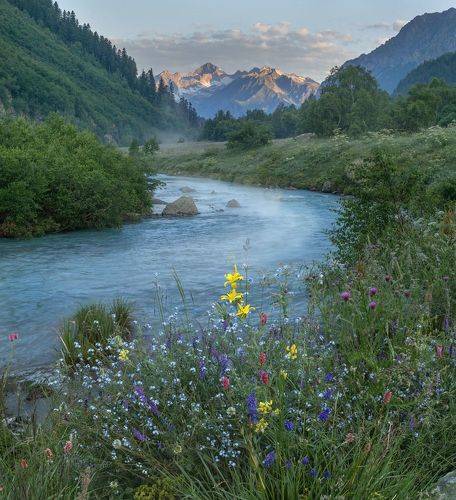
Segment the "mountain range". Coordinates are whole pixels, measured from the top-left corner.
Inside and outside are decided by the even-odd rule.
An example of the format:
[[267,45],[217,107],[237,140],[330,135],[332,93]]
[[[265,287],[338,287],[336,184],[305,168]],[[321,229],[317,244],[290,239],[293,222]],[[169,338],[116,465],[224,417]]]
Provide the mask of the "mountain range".
[[416,17],[402,28],[398,34],[368,54],[363,54],[355,59],[346,62],[345,65],[359,65],[369,70],[377,80],[381,88],[392,94],[401,80],[405,78],[409,72],[413,70],[423,63],[436,58],[446,53],[456,51],[456,7],[439,13],[427,13]]
[[206,63],[192,72],[184,73],[164,71],[157,76],[157,82],[161,79],[167,84],[172,86],[176,96],[184,97],[190,101],[200,116],[207,118],[211,117],[220,109],[231,112],[235,116],[242,116],[247,110],[260,109],[268,113],[272,112],[280,105],[292,105],[299,106],[318,90],[319,84],[310,78],[297,75],[293,73],[285,73],[278,69],[269,67],[253,68],[248,71],[237,71],[230,75],[217,66],[211,63]]

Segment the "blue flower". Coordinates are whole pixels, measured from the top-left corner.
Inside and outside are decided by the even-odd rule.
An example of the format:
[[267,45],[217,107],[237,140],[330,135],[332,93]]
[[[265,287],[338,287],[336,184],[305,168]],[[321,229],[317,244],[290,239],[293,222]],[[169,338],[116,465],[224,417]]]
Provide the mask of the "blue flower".
[[332,395],[333,392],[331,388],[329,388],[323,393],[322,397],[326,400],[327,400],[331,399]]
[[327,470],[326,469],[323,473],[324,480],[325,479],[329,479],[331,477],[331,473]]
[[247,408],[247,412],[249,419],[251,423],[257,423],[258,421],[258,409],[257,411],[258,405],[257,400],[254,392],[253,392],[247,396],[246,400]]
[[275,451],[272,451],[268,453],[263,461],[263,466],[267,468],[271,467],[274,463],[276,459],[276,456]]
[[334,374],[330,372],[326,374],[325,378],[325,382],[332,382],[334,379]]
[[284,423],[284,426],[287,431],[293,431],[294,429],[294,423],[292,421],[288,420],[287,419]]
[[137,429],[133,429],[132,431],[133,435],[138,441],[143,442],[147,440],[147,437],[138,430]]
[[308,465],[310,462],[310,460],[308,456],[306,456],[301,460],[301,464],[304,465]]
[[331,412],[331,410],[330,408],[326,408],[318,415],[318,419],[323,422],[326,422],[328,419]]
[[311,477],[316,478],[318,474],[316,469],[314,468],[312,468],[309,472],[309,473]]

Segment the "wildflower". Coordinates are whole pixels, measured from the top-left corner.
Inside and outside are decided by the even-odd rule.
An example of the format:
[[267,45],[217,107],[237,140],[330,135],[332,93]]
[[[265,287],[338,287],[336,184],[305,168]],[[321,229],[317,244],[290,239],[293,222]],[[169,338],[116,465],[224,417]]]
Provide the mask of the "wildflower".
[[444,354],[444,346],[442,345],[437,345],[435,346],[436,354],[437,358],[442,358]]
[[268,453],[263,461],[263,466],[267,468],[271,467],[274,463],[276,459],[276,456],[275,451],[272,451]]
[[264,418],[261,418],[255,427],[255,432],[260,433],[264,433],[269,424],[268,423]]
[[228,301],[229,303],[233,303],[239,301],[243,298],[243,294],[238,292],[237,292],[235,288],[232,288],[230,292],[221,296],[220,299],[223,301]]
[[242,319],[246,319],[252,308],[251,308],[250,304],[238,304],[238,309],[236,315]]
[[144,442],[147,440],[147,436],[146,436],[138,430],[137,429],[133,429],[132,432],[134,437],[140,442]]
[[283,378],[285,381],[288,377],[288,373],[285,370],[281,369],[279,373],[281,378]]
[[330,408],[326,408],[318,415],[318,419],[323,422],[326,422],[330,416],[331,410]]
[[377,305],[377,302],[375,301],[371,301],[369,304],[369,308],[372,310],[376,309]]
[[266,362],[267,358],[266,353],[262,352],[259,355],[259,362],[260,366],[263,366]]
[[230,285],[232,288],[236,288],[238,282],[243,280],[245,278],[239,273],[238,272],[237,267],[235,264],[233,268],[233,273],[229,273],[225,275],[225,286],[226,286]]
[[292,468],[292,462],[289,460],[287,460],[285,464],[286,469],[288,469],[288,470]]
[[410,290],[406,290],[404,291],[404,295],[406,298],[410,298],[411,294]]
[[298,352],[296,344],[292,344],[291,346],[287,346],[286,349],[287,353],[286,357],[287,357],[292,360],[294,360],[297,358],[297,354]]
[[236,414],[236,411],[235,407],[232,406],[228,408],[227,411],[228,416],[232,417],[233,416]]
[[316,469],[314,468],[313,468],[309,471],[309,475],[313,478],[316,478],[318,474]]
[[350,432],[350,433],[347,434],[344,442],[345,444],[349,444],[355,441],[356,437],[355,434],[354,434]]
[[260,414],[267,414],[271,412],[272,410],[273,401],[271,399],[270,401],[262,402],[260,402],[258,406],[258,410]]
[[120,449],[122,447],[122,443],[120,439],[115,439],[112,444],[114,449]]
[[301,464],[304,465],[304,466],[309,464],[310,462],[310,460],[308,456],[306,456],[301,460]]
[[387,282],[391,282],[392,280],[392,276],[390,275],[386,275],[385,277],[385,281]]
[[325,375],[325,382],[332,382],[334,379],[334,374],[330,372]]
[[113,489],[117,489],[119,485],[118,481],[111,481],[109,484],[109,486]]
[[266,313],[262,312],[261,314],[260,312],[260,326],[265,326],[267,323],[268,319],[268,315]]
[[284,422],[284,426],[287,431],[293,431],[294,429],[294,423],[291,421],[287,420]]
[[46,448],[44,451],[46,456],[48,460],[52,460],[54,455],[51,449],[50,448]]
[[125,349],[121,349],[119,353],[119,360],[124,362],[128,360],[129,350]]
[[8,339],[11,343],[12,342],[16,340],[18,340],[19,336],[20,335],[16,332],[13,332],[8,335]]
[[28,468],[28,463],[26,459],[21,459],[20,462],[20,467],[24,469]]
[[257,400],[255,394],[256,393],[252,393],[247,396],[246,400],[247,408],[247,412],[249,419],[251,423],[255,423],[258,421]]
[[391,400],[393,395],[392,391],[386,391],[383,397],[383,402],[386,404],[390,403]]
[[263,384],[267,385],[269,382],[269,374],[265,371],[261,370],[259,375],[261,380]]
[[371,297],[375,296],[378,292],[378,289],[375,287],[371,287],[369,290],[369,296]]
[[323,473],[324,480],[325,479],[329,479],[331,476],[330,472],[327,470],[326,469]]
[[343,301],[348,302],[350,300],[351,296],[351,292],[349,291],[345,291],[341,293],[340,296]]
[[199,377],[201,380],[205,378],[207,371],[206,365],[204,360],[199,360]]
[[64,453],[68,453],[72,450],[73,446],[72,441],[68,440],[65,444],[63,448]]
[[230,386],[230,379],[228,377],[224,376],[222,377],[221,377],[220,381],[224,390],[227,390]]
[[183,450],[181,445],[180,444],[176,444],[173,449],[173,453],[177,455],[182,453]]

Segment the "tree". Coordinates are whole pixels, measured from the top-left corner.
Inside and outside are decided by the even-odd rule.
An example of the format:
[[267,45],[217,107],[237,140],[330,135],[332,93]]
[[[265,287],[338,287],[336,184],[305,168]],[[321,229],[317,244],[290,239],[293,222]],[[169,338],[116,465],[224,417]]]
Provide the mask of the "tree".
[[159,151],[159,144],[156,138],[153,136],[144,144],[143,149],[144,154],[148,155],[152,155],[156,152]]
[[135,139],[133,139],[129,147],[129,155],[132,156],[138,156],[140,150],[138,141]]
[[248,149],[260,147],[267,145],[272,140],[272,134],[269,128],[263,125],[256,125],[252,122],[246,121],[241,125],[239,129],[231,134],[228,140],[227,147],[230,149]]

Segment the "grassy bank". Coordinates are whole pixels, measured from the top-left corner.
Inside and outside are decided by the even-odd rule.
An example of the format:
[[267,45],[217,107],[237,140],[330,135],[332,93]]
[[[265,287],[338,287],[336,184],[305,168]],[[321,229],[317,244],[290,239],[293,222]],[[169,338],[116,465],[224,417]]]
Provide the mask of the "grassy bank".
[[277,140],[265,147],[249,151],[237,151],[227,150],[221,143],[188,144],[177,147],[164,147],[155,159],[154,165],[157,170],[172,174],[207,176],[223,180],[265,186],[273,186],[335,191],[342,193],[352,192],[351,173],[375,148],[388,149],[404,167],[414,166],[432,170],[433,182],[439,183],[443,177],[456,177],[456,127],[444,128],[436,127],[413,135],[377,133],[358,140],[350,140],[343,136],[330,139],[304,138]]

